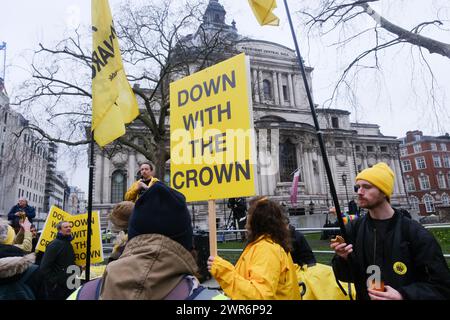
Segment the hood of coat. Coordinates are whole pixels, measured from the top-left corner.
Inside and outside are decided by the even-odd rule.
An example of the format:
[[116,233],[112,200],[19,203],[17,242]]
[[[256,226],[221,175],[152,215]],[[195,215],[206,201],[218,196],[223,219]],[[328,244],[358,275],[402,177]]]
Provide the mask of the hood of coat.
[[179,243],[169,238],[159,234],[145,234],[135,237],[129,240],[120,258],[108,265],[104,274],[103,284],[100,298],[107,300],[113,299],[156,300],[164,299],[168,294],[179,282],[186,275],[196,275],[198,268],[196,262],[192,254],[188,251]]
[[27,270],[35,261],[35,253],[33,253],[23,256],[18,256],[4,257],[0,259],[0,279],[4,279],[12,277],[16,275],[21,274]]

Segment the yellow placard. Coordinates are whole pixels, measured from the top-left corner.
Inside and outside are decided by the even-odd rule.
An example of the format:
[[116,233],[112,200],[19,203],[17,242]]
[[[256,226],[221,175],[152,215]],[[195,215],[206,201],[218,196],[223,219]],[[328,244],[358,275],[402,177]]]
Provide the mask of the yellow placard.
[[[42,232],[37,245],[36,250],[43,252],[45,252],[47,245],[56,238],[57,232],[56,225],[61,221],[66,221],[71,223],[71,231],[73,239],[71,243],[75,253],[75,263],[80,266],[86,265],[87,232],[87,227],[88,221],[87,214],[72,215],[55,206],[52,206],[48,215]],[[101,237],[99,213],[93,210],[92,215],[91,255],[91,264],[103,262],[103,251]]]
[[239,55],[170,84],[171,172],[171,187],[183,193],[188,201],[198,201],[245,196],[251,196],[255,194],[255,151],[253,122],[251,110],[250,77],[249,59],[244,54]]

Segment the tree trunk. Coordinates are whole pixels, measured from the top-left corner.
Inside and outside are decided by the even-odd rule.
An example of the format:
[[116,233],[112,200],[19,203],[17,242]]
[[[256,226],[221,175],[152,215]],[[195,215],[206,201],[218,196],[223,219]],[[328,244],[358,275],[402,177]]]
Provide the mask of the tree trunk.
[[165,144],[163,139],[162,141],[158,142],[158,147],[159,151],[157,152],[156,153],[154,161],[155,168],[156,172],[155,175],[159,180],[164,181],[164,179],[166,171],[166,162],[168,158],[167,152],[165,150]]

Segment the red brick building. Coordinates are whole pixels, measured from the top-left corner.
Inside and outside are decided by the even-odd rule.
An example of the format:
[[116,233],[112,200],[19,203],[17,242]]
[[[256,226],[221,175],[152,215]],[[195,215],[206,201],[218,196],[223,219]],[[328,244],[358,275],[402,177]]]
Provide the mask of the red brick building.
[[424,136],[420,130],[406,132],[406,137],[401,138],[400,151],[400,156],[402,167],[402,171],[406,190],[412,210],[422,215],[435,214],[435,207],[441,205],[450,205],[450,137],[448,133],[443,136]]

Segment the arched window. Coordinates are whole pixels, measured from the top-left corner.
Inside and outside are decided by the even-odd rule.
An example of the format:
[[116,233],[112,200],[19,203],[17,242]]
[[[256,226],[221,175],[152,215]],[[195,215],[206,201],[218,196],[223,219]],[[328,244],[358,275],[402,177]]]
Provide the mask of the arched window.
[[119,170],[117,170],[112,174],[111,181],[111,203],[116,203],[120,202],[124,200],[124,195],[126,191],[126,177],[123,171]]
[[411,196],[410,198],[410,202],[411,208],[415,211],[419,212],[420,208],[419,210],[419,199],[415,196]]
[[441,198],[442,204],[447,206],[450,205],[450,197],[445,193],[444,193]]
[[[280,172],[280,182],[288,182],[292,181],[294,171],[298,169],[296,150],[296,146],[288,140],[285,142],[280,144],[279,156]],[[300,180],[302,180],[301,178],[300,176]]]
[[435,211],[434,204],[434,199],[430,195],[426,195],[423,197],[423,201],[425,205],[426,211],[428,213],[433,213]]
[[272,93],[271,84],[269,80],[265,79],[264,81],[263,79],[263,88],[264,98],[267,100],[272,99]]

